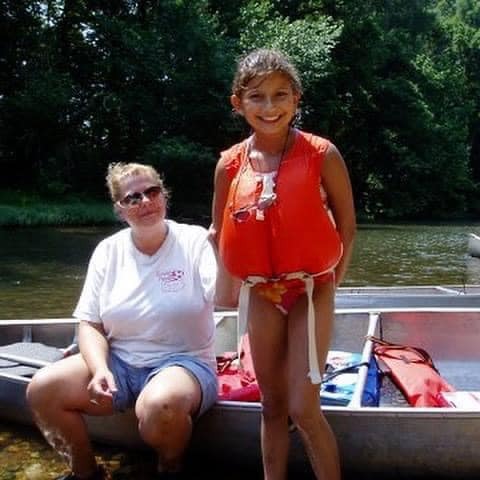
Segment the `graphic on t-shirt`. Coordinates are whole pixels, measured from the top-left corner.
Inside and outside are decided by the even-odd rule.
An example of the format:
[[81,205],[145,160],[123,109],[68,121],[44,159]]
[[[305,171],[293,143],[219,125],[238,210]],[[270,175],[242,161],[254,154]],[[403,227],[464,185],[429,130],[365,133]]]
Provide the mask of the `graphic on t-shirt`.
[[160,281],[162,290],[166,292],[175,292],[180,290],[184,288],[185,284],[184,279],[185,272],[182,270],[170,270],[172,271],[157,272],[157,276]]

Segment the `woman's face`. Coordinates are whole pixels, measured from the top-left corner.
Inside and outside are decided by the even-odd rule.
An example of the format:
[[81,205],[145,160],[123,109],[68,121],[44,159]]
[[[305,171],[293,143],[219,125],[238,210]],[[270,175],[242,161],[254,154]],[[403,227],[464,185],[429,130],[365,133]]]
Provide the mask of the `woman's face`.
[[153,179],[146,173],[142,173],[137,175],[130,175],[125,177],[120,183],[120,200],[115,204],[116,208],[122,219],[126,221],[131,227],[151,226],[164,221],[166,214],[166,200],[157,181]]
[[279,72],[275,72],[265,76],[253,78],[247,85],[241,96],[233,95],[231,99],[232,104],[239,114],[244,116],[246,120],[257,134],[262,134],[271,135],[283,133],[288,129],[291,121],[296,112],[300,96],[293,89],[290,79],[285,75]]

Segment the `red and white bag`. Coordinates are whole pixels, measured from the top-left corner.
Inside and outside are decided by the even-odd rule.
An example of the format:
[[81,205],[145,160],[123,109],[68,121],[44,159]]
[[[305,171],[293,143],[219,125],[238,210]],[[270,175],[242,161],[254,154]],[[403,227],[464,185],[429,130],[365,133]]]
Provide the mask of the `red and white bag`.
[[218,395],[219,400],[254,402],[260,401],[260,391],[256,379],[251,357],[249,340],[247,333],[241,338],[240,358],[239,362],[237,352],[226,352],[222,355],[217,357]]

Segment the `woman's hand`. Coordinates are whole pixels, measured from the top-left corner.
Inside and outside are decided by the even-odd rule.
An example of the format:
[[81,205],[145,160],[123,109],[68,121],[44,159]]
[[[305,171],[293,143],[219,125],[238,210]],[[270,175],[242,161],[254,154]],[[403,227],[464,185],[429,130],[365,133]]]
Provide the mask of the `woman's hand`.
[[113,395],[117,390],[114,378],[111,371],[108,369],[99,369],[93,376],[91,380],[88,385],[87,389],[89,393],[90,398],[90,402],[97,405],[102,404],[103,401],[107,399],[111,401]]

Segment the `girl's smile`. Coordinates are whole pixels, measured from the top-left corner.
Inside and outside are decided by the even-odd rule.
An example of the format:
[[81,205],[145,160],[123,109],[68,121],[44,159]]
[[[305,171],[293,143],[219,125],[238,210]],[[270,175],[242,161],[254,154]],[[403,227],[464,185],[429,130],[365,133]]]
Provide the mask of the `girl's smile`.
[[294,116],[297,109],[299,98],[299,94],[295,92],[288,77],[278,71],[265,76],[253,78],[247,85],[241,96],[233,95],[231,99],[232,104],[237,111],[244,116],[246,120],[255,131],[256,135],[262,134],[266,135],[283,134],[288,130],[291,121]]

